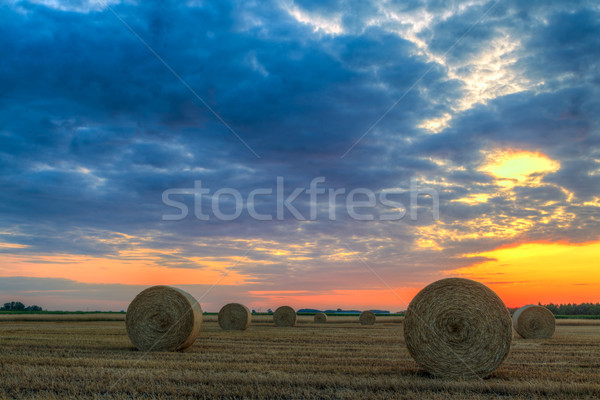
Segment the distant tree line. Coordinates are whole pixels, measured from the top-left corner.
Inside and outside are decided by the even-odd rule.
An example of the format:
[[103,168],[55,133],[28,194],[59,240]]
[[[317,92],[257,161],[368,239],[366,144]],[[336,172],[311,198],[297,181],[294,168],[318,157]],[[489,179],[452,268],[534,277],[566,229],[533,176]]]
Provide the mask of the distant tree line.
[[[551,303],[543,305],[543,306],[547,308],[555,315],[600,315],[600,303],[584,303],[576,304],[572,303],[564,304],[558,304]],[[21,302],[6,302],[0,309],[0,311],[43,311],[42,307],[35,305],[26,306]],[[337,311],[329,310],[325,311],[328,313],[338,313],[353,312],[360,313],[360,311],[346,311],[338,309]],[[302,309],[297,312],[320,312],[319,310],[307,309]],[[513,313],[519,308],[509,308],[510,312]],[[389,313],[389,311],[383,311],[375,310],[379,313]],[[270,309],[267,311],[270,315],[274,312]],[[252,313],[256,313],[256,311],[252,309]],[[537,304],[542,306],[541,302]]]
[[0,311],[42,311],[41,307],[36,305],[26,306],[21,302],[17,302],[14,301],[5,303],[1,308],[0,306]]
[[543,306],[547,308],[554,314],[557,315],[600,315],[600,303],[596,303],[566,304],[557,304],[551,303]]

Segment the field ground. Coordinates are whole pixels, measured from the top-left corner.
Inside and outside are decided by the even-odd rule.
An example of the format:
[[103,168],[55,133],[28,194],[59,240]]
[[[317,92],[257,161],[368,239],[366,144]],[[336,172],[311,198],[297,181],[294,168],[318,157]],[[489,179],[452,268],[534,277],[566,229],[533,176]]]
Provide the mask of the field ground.
[[138,398],[159,399],[182,398],[371,398],[375,399],[406,398],[424,399],[535,398],[600,398],[600,320],[558,320],[555,337],[547,340],[524,340],[515,335],[510,356],[489,379],[462,381],[432,378],[417,367],[404,346],[401,317],[379,318],[376,326],[362,326],[347,317],[330,317],[331,323],[324,325],[313,324],[310,317],[301,317],[301,322],[295,328],[277,328],[268,322],[268,316],[255,319],[253,324],[246,332],[224,332],[217,325],[215,316],[206,316],[200,337],[192,347],[183,352],[145,354],[133,349],[126,335],[124,321],[12,321],[0,319],[0,398],[34,398],[39,399],[96,398],[121,399]]
[[[63,313],[59,314],[25,313],[10,313],[4,314],[0,313],[0,322],[5,321],[101,321],[125,321],[125,313]],[[359,322],[359,315],[344,315],[342,316],[329,316],[329,323],[338,323]],[[270,323],[273,319],[273,315],[259,314],[257,315],[252,315],[252,323]],[[302,324],[307,323],[312,323],[314,319],[314,315],[298,315],[298,323]],[[379,317],[388,322],[399,322],[403,321],[404,316],[389,315],[391,316]],[[217,322],[218,314],[215,313],[211,314],[203,314],[203,322]]]

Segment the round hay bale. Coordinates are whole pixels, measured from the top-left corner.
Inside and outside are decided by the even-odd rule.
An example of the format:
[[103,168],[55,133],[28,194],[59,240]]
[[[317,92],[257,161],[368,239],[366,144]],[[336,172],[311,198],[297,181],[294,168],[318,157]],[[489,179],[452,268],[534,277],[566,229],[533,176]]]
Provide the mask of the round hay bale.
[[488,376],[502,363],[509,353],[512,336],[512,329],[510,315],[502,300],[490,289],[480,283],[471,280],[459,278],[448,278],[432,283],[419,292],[408,306],[404,321],[404,335],[407,347],[412,357],[423,369],[436,376],[446,378],[483,378]]
[[314,322],[317,323],[326,323],[327,321],[327,315],[324,313],[316,313],[314,316]]
[[249,309],[243,305],[238,303],[231,303],[222,307],[218,315],[218,323],[223,330],[246,330],[250,324],[251,318],[251,314]]
[[361,325],[374,325],[376,320],[376,317],[374,313],[370,311],[364,311],[359,315],[359,320]]
[[555,318],[552,312],[543,306],[533,305],[527,305],[517,310],[513,316],[513,325],[517,333],[525,339],[546,339],[552,337],[555,331]]
[[292,307],[286,306],[282,306],[277,308],[273,315],[273,320],[276,325],[280,327],[291,327],[296,324],[297,316],[295,311]]
[[189,294],[177,288],[165,286],[154,286],[144,290],[136,296],[127,309],[126,318],[126,328],[128,336],[135,347],[142,351],[172,351],[184,349],[192,345],[198,336],[202,325],[202,310],[197,301]]

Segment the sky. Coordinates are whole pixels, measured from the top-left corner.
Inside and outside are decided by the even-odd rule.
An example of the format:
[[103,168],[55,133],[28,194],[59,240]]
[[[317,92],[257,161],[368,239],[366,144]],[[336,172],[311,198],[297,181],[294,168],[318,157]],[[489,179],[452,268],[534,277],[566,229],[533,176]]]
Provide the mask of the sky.
[[241,302],[260,312],[286,304],[298,308],[404,310],[414,295],[429,283],[447,277],[465,277],[487,284],[510,308],[532,303],[600,302],[600,5],[595,1],[245,1],[164,1],[13,0],[0,6],[0,303],[17,300],[52,310],[123,310],[142,289],[158,284],[178,286],[196,297],[205,311],[215,311],[228,302]]

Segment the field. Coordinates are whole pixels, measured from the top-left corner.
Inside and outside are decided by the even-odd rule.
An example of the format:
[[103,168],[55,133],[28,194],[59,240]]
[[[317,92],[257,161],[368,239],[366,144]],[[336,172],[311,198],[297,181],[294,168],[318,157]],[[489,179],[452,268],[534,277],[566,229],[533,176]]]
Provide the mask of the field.
[[124,321],[107,321],[65,320],[58,316],[49,320],[18,321],[0,318],[0,398],[62,399],[66,398],[149,399],[194,398],[318,398],[344,399],[357,398],[473,399],[506,397],[522,399],[541,398],[600,398],[600,320],[558,320],[556,335],[550,340],[523,340],[516,336],[509,357],[489,379],[464,381],[434,379],[419,369],[404,346],[401,317],[380,317],[376,326],[362,326],[355,322],[357,317],[331,317],[327,325],[312,324],[312,317],[302,317],[295,328],[275,328],[266,316],[257,316],[246,332],[226,332],[219,329],[215,316],[208,315],[196,344],[184,352],[145,354],[133,349],[126,335]]

